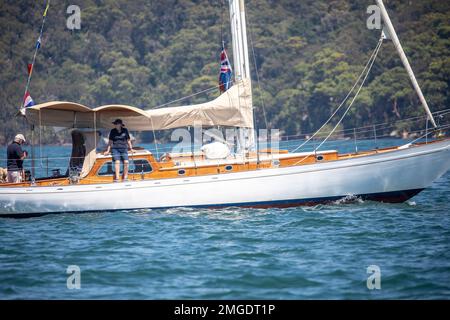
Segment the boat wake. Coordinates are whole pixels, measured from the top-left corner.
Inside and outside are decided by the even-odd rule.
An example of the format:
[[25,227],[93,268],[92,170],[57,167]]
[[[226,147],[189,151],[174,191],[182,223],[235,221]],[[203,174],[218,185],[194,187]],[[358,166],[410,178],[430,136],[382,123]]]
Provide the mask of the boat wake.
[[354,195],[348,195],[331,203],[335,205],[349,204],[353,204],[357,203],[362,204],[365,202],[362,198]]

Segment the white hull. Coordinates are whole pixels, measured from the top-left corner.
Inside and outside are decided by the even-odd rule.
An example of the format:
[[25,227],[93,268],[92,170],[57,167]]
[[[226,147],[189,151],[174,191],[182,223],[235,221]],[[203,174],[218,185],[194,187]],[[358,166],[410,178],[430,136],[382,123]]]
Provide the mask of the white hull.
[[324,202],[352,195],[361,196],[368,199],[396,202],[404,201],[429,186],[450,168],[450,140],[408,148],[390,152],[350,159],[299,166],[214,175],[145,181],[136,181],[112,184],[77,185],[54,187],[10,187],[0,188],[0,216],[70,212],[105,211],[147,208],[241,206],[289,206]]

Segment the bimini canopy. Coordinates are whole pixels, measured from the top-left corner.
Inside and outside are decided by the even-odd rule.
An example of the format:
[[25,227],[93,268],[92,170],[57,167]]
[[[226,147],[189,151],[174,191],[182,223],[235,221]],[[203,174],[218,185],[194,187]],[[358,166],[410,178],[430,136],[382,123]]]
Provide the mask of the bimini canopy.
[[36,105],[25,109],[27,120],[36,125],[37,125],[72,128],[88,128],[93,127],[94,123],[93,124],[94,117],[92,109],[86,106],[77,103],[60,101],[54,101]]
[[223,126],[253,128],[253,110],[250,80],[246,79],[238,83],[214,100],[206,103],[194,105],[145,110],[130,106],[122,105],[107,105],[92,109],[76,103],[55,101],[33,106],[26,109],[26,116],[30,122],[39,125],[73,128],[111,128],[111,123],[117,118],[121,118],[129,129],[138,131],[161,130],[190,126]]

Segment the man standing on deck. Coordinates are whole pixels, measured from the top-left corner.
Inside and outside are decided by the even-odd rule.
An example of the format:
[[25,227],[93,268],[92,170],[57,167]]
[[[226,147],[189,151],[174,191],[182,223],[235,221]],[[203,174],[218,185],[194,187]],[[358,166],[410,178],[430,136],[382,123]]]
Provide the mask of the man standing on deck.
[[131,140],[129,133],[121,119],[117,119],[112,123],[116,126],[110,132],[109,137],[109,141],[107,149],[104,154],[107,155],[111,150],[112,154],[112,158],[115,166],[114,182],[118,182],[120,174],[120,163],[123,162],[123,181],[128,181],[128,169],[129,165],[128,152],[128,147],[131,153],[135,152],[132,147]]
[[23,178],[23,160],[28,156],[27,152],[22,150],[21,145],[26,141],[24,136],[21,134],[17,134],[15,137],[13,142],[8,146],[7,151],[7,183],[18,183],[22,182]]

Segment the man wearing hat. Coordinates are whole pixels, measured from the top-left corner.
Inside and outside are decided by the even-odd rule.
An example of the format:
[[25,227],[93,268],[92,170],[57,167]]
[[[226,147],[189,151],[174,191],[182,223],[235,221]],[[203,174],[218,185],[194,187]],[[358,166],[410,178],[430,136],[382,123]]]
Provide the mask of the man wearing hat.
[[15,137],[13,142],[8,146],[7,151],[7,181],[10,183],[18,183],[22,182],[23,178],[23,160],[28,156],[27,152],[22,150],[21,145],[26,142],[25,138],[23,134],[17,134]]
[[128,148],[133,152],[131,141],[129,133],[121,119],[117,119],[112,123],[116,126],[110,132],[109,137],[109,141],[107,149],[104,154],[107,155],[111,151],[115,167],[115,173],[114,182],[118,182],[120,174],[120,163],[123,162],[123,180],[126,181],[128,180],[128,166],[129,162],[128,157]]

